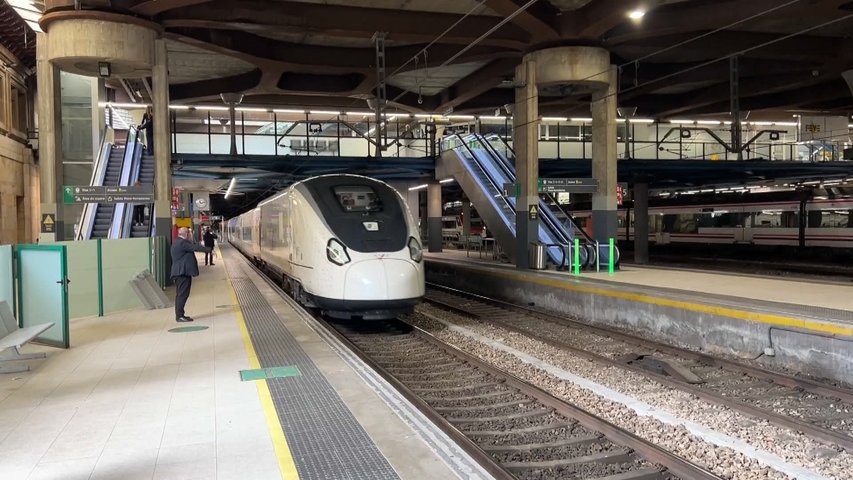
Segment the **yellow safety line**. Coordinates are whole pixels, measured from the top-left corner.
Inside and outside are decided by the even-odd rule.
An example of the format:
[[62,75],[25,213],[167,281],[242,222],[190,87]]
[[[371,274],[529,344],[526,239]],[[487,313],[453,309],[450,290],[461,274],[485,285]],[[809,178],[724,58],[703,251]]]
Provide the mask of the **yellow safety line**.
[[[266,380],[260,381],[255,381],[263,410],[271,437],[282,478],[286,480],[298,480],[299,476],[296,466],[272,399],[271,393]],[[235,306],[235,310],[250,365],[254,369],[262,368],[251,340],[233,285],[231,278],[226,268],[232,301]],[[224,260],[220,253],[219,257],[224,266]]]
[[[853,336],[853,328],[815,321],[773,314],[754,312],[718,306],[661,298],[650,295],[615,291],[605,288],[577,285],[573,285],[563,280],[547,279],[534,276],[530,277],[510,272],[487,270],[490,275],[566,290],[629,300],[655,305],[676,308],[690,311],[734,318],[747,321],[777,326],[792,327],[824,333],[845,336]],[[465,267],[460,267],[471,271],[482,272],[482,270]]]

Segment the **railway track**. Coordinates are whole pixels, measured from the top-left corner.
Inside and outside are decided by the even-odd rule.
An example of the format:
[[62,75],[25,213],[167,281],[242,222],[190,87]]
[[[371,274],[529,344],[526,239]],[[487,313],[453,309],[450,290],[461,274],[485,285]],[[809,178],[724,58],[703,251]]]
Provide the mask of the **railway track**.
[[439,308],[520,334],[586,359],[630,370],[650,377],[666,385],[689,392],[704,400],[728,407],[835,444],[853,453],[853,391],[847,389],[766,370],[659,343],[606,328],[592,326],[541,311],[459,291],[431,285],[424,300]]
[[[318,321],[383,377],[498,480],[567,478],[607,480],[722,480],[718,476],[682,458],[604,420],[557,398],[548,393],[447,344],[425,332],[400,320],[356,324],[332,323],[315,314]],[[286,293],[260,269],[247,262],[278,294],[287,297]]]
[[542,479],[549,478],[576,478],[610,480],[683,479],[710,479],[718,477],[636,436],[561,400],[525,382],[443,342],[406,323],[395,321],[369,325],[330,323],[325,324],[361,357],[462,445],[483,464],[494,464],[487,469],[498,478]]

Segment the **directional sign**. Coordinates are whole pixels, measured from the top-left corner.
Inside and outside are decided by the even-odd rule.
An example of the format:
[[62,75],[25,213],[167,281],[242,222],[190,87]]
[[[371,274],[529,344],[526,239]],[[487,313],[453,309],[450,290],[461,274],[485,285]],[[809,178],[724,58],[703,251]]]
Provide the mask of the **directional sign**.
[[[540,178],[538,181],[538,193],[597,193],[599,185],[598,180],[591,178]],[[505,195],[519,197],[520,195],[520,184],[516,183],[505,183],[503,188]]]
[[49,214],[42,214],[41,227],[41,233],[55,233],[55,214]]
[[65,186],[63,190],[64,203],[68,204],[89,203],[154,203],[153,185],[138,185],[135,186]]

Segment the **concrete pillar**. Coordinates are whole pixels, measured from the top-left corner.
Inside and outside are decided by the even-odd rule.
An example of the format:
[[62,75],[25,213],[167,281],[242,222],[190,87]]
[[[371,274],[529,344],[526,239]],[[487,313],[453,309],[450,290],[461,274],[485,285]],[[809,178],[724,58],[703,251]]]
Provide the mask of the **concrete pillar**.
[[428,252],[442,252],[442,223],[441,219],[442,215],[442,205],[441,184],[437,181],[431,181],[428,185],[427,196]]
[[172,225],[171,214],[171,194],[172,186],[169,99],[168,70],[168,60],[165,40],[157,38],[154,42],[154,56],[155,60],[152,75],[154,145],[155,167],[155,195],[154,218],[156,235],[165,236],[170,242]]
[[39,243],[49,243],[65,240],[61,198],[59,192],[62,187],[63,171],[61,153],[61,102],[59,70],[50,60],[46,34],[37,33],[37,60],[36,65],[38,88],[39,165],[40,193],[41,203],[40,210],[41,214],[54,214],[55,222],[55,233],[40,233]]
[[106,89],[104,78],[91,78],[92,123],[92,129],[93,141],[92,145],[93,151],[93,163],[99,155],[99,148],[106,123],[105,115]]
[[634,200],[634,214],[635,218],[634,237],[634,262],[637,264],[647,264],[649,260],[648,243],[649,224],[648,207],[648,183],[645,181],[639,181],[634,184],[633,196]]
[[592,196],[592,211],[593,237],[601,243],[607,243],[609,238],[615,238],[617,233],[617,203],[616,199],[617,179],[617,96],[617,71],[615,66],[611,66],[608,75],[608,81],[606,86],[595,90],[592,97],[592,141],[593,145],[592,160],[592,169],[593,177],[599,181],[599,191]]
[[471,205],[470,200],[463,196],[462,203],[462,234],[466,239],[471,233]]
[[516,70],[516,83],[525,85],[515,90],[516,99],[513,117],[513,145],[516,155],[516,169],[517,181],[520,185],[520,195],[516,203],[516,236],[515,257],[517,269],[528,269],[528,254],[529,244],[538,240],[538,217],[530,220],[528,213],[530,206],[535,205],[538,210],[538,177],[539,173],[538,130],[539,119],[538,108],[537,62],[525,60]]

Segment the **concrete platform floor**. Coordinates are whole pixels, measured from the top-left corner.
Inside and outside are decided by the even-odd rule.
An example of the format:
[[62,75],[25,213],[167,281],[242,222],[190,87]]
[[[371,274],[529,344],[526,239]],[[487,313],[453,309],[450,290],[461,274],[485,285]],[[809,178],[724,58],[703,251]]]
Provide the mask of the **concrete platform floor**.
[[[771,302],[853,311],[853,286],[826,282],[814,282],[798,279],[784,279],[715,271],[629,266],[624,266],[612,276],[605,271],[601,272],[582,271],[580,278],[609,282],[678,290],[703,294],[719,295]],[[461,250],[446,250],[440,253],[426,253],[427,257],[504,266],[508,268],[516,268],[512,265],[501,263],[484,253],[481,258],[477,251],[467,254]],[[573,273],[548,270],[548,274],[573,276]]]
[[[225,270],[220,261],[215,267],[200,266],[202,273],[195,281],[186,312],[197,320],[192,323],[176,324],[173,309],[128,311],[100,317],[77,319],[71,322],[71,349],[65,350],[29,345],[24,352],[47,351],[47,359],[30,361],[31,372],[0,375],[0,476],[3,480],[34,479],[283,479],[287,460],[274,448],[275,426],[265,414],[257,382],[240,380],[239,371],[251,367]],[[351,409],[402,479],[455,477],[409,427],[399,419],[315,333],[292,315],[284,320],[298,338],[345,402],[353,402]],[[187,325],[210,327],[197,332],[171,333],[169,329]],[[274,309],[285,317],[289,307],[280,303]],[[329,472],[328,478],[343,478],[341,472]]]

